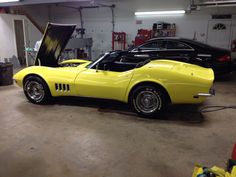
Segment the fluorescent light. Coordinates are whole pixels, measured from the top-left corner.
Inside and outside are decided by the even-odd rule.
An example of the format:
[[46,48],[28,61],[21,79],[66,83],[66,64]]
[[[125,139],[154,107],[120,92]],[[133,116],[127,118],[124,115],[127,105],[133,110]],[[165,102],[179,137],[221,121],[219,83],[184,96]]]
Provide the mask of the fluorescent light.
[[184,14],[185,12],[185,10],[175,10],[171,11],[154,11],[140,12],[135,12],[135,16],[139,16],[152,15],[164,15],[179,14]]
[[4,3],[13,2],[19,2],[21,0],[0,0],[0,3]]

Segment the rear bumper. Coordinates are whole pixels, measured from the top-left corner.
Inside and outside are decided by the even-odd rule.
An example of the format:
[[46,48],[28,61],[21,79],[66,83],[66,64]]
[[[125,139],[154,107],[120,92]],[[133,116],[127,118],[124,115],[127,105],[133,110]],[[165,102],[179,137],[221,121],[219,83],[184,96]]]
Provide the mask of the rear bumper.
[[234,71],[233,67],[233,63],[231,62],[222,62],[220,63],[216,63],[213,65],[213,69],[215,73],[215,75],[223,75],[232,73],[233,69]]
[[210,89],[209,93],[199,93],[193,96],[194,98],[205,97],[210,97],[215,95],[215,90],[214,89]]

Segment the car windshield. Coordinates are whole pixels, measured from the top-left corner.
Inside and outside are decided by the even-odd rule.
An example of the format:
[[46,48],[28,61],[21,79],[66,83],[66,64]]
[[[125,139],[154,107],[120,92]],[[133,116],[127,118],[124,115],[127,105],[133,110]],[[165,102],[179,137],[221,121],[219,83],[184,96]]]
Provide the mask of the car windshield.
[[91,68],[93,66],[97,63],[101,61],[103,62],[107,62],[111,61],[111,63],[114,59],[114,57],[115,59],[118,55],[119,57],[120,51],[113,51],[113,52],[102,54],[96,59],[93,61],[88,65],[87,64],[87,68]]

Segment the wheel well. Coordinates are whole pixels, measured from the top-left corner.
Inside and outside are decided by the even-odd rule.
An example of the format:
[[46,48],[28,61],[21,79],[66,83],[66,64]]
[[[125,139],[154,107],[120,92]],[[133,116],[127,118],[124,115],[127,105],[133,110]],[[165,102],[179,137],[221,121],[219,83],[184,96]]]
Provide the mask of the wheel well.
[[47,85],[44,79],[40,76],[36,74],[29,74],[25,76],[23,80],[23,84],[25,84],[25,83],[27,79],[27,78],[32,76],[37,77],[44,81],[46,85]]
[[[24,85],[27,79],[28,78],[32,76],[40,78],[44,83],[46,85],[49,92],[51,95],[51,91],[48,85],[44,79],[40,76],[36,74],[29,74],[25,76],[23,80],[23,85]],[[23,87],[24,89],[24,86]]]
[[162,91],[163,91],[163,92],[165,95],[167,99],[168,103],[171,103],[171,99],[167,91],[163,86],[159,84],[154,82],[149,82],[149,81],[147,82],[143,82],[139,83],[132,87],[131,91],[129,92],[128,101],[130,102],[132,92],[138,87],[141,86],[146,85],[150,85],[156,87]]

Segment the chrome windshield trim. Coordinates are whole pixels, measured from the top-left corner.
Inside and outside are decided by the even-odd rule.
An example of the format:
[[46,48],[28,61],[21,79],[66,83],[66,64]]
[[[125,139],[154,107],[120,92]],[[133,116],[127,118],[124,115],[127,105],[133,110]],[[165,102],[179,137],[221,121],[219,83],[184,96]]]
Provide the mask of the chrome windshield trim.
[[96,63],[98,63],[106,57],[109,53],[106,53],[98,59],[91,65],[86,69],[90,69],[96,65],[98,64]]

